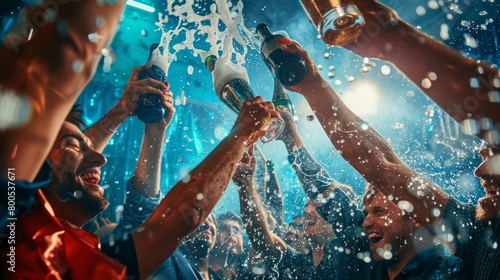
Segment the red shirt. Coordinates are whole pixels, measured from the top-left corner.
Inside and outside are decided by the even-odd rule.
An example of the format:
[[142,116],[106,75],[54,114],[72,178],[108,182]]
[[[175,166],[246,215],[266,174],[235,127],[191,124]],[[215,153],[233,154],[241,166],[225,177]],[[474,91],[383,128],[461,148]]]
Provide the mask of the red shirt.
[[[40,189],[36,196],[36,206],[28,213],[21,214],[15,222],[15,245],[6,244],[7,250],[2,252],[1,259],[3,266],[8,265],[2,271],[4,279],[80,279],[84,280],[95,279],[125,279],[126,267],[100,252],[100,242],[96,235],[76,227],[68,222],[57,218]],[[15,252],[15,261],[9,263],[12,259],[12,252]],[[11,264],[15,264],[13,273]]]

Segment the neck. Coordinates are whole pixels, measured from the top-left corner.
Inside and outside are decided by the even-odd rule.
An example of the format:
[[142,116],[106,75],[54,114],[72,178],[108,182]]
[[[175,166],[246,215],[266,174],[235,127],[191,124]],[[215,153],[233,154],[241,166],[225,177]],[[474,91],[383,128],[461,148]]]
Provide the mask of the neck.
[[53,210],[56,217],[67,221],[72,224],[78,227],[81,227],[87,223],[92,217],[85,217],[82,211],[77,208],[74,203],[70,202],[64,202],[55,196],[49,193],[44,193],[48,202],[49,202]]
[[323,246],[319,247],[320,246],[314,246],[313,248],[312,246],[311,252],[314,265],[316,267],[320,264],[324,256],[324,253]]

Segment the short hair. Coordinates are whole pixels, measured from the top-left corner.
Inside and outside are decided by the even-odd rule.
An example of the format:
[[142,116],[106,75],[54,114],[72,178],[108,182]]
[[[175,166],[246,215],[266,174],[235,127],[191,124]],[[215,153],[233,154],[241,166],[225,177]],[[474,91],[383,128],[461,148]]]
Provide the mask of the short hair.
[[364,205],[372,200],[376,193],[380,192],[373,184],[369,183],[367,183],[362,197],[362,204]]
[[223,221],[228,220],[237,222],[241,227],[243,227],[243,223],[239,215],[236,213],[232,211],[228,211],[218,216],[217,217],[217,224],[219,224]]
[[79,104],[75,104],[72,108],[65,120],[66,121],[76,126],[77,127],[82,131],[86,130],[89,126],[86,120],[86,118],[83,110],[81,109]]

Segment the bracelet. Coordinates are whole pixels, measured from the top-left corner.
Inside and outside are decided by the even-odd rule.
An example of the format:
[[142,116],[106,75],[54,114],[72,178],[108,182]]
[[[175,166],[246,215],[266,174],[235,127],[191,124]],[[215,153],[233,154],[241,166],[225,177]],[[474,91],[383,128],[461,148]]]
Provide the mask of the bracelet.
[[108,131],[114,134],[115,133],[117,132],[113,130],[105,123],[104,124],[104,125],[107,129]]

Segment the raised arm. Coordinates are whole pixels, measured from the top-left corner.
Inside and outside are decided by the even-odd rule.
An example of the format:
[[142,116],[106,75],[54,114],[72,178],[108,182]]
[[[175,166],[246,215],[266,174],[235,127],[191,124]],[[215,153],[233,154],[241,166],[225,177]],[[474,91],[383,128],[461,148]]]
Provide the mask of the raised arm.
[[267,215],[258,195],[253,180],[253,175],[255,171],[256,161],[254,154],[253,146],[249,148],[248,153],[244,153],[243,157],[233,177],[233,181],[238,187],[241,217],[253,248],[258,252],[263,253],[268,260],[270,256],[274,260],[279,261],[284,252],[286,252],[287,246],[282,239],[275,235],[269,228],[267,221]]
[[282,190],[278,178],[276,171],[274,168],[274,163],[270,160],[266,160],[266,170],[269,178],[266,182],[264,191],[265,197],[265,202],[266,206],[271,212],[275,219],[276,219],[277,229],[281,230],[282,227],[285,226],[284,221],[284,208]]
[[305,146],[295,124],[293,117],[289,111],[283,106],[279,106],[277,108],[286,124],[285,128],[279,138],[285,145],[286,148],[289,155],[288,159],[297,176],[304,191],[308,195],[309,199],[316,199],[318,195],[323,193],[329,189],[331,190],[335,182],[335,181],[325,169],[310,155]]
[[467,57],[415,28],[397,16],[393,10],[373,0],[354,0],[366,19],[366,27],[358,40],[345,47],[364,57],[373,57],[389,61],[452,117],[460,122],[468,118],[480,119],[486,116],[496,123],[500,123],[499,103],[489,99],[489,92],[499,91],[499,70],[486,63],[483,63]]
[[302,82],[289,89],[300,93],[305,97],[332,143],[342,156],[348,162],[369,182],[373,184],[383,193],[387,196],[392,195],[394,203],[411,212],[419,223],[431,229],[432,225],[441,217],[449,197],[447,194],[422,177],[413,170],[400,161],[387,141],[371,127],[365,129],[360,127],[361,119],[348,109],[335,91],[321,76],[318,72],[316,66],[306,51],[295,42],[291,42],[281,47],[286,50],[297,53],[305,59],[308,67],[308,74]]
[[[136,251],[141,278],[145,278],[170,256],[180,243],[182,239],[201,225],[219,200],[226,188],[246,148],[266,133],[263,129],[270,119],[279,116],[271,102],[264,102],[260,96],[244,105],[238,116],[236,122],[228,136],[195,168],[182,180],[171,189],[160,204],[143,225],[132,233]],[[257,118],[261,122],[254,122]]]
[[[172,95],[168,89],[169,85],[150,78],[138,80],[138,75],[146,66],[141,66],[134,69],[131,74],[130,78],[121,97],[115,105],[98,121],[83,133],[93,141],[97,151],[102,152],[113,135],[124,121],[129,117],[136,115],[135,110],[137,101],[140,95],[147,93],[154,93],[161,96],[163,104],[168,104],[167,111],[166,119],[162,120],[158,125],[167,127],[176,109],[172,107],[171,102]],[[161,131],[163,127],[159,127]]]
[[47,1],[35,6],[27,6],[20,15],[17,22],[5,37],[0,52],[0,91],[3,106],[12,101],[11,109],[20,99],[26,100],[31,107],[29,120],[24,124],[0,132],[0,166],[6,173],[7,167],[16,169],[16,180],[33,181],[49,152],[63,122],[78,96],[93,75],[101,56],[101,50],[109,44],[113,37],[125,4],[126,0],[110,1],[83,0],[79,1]]

